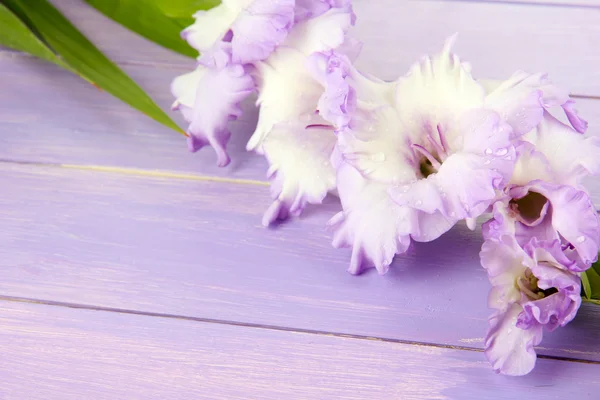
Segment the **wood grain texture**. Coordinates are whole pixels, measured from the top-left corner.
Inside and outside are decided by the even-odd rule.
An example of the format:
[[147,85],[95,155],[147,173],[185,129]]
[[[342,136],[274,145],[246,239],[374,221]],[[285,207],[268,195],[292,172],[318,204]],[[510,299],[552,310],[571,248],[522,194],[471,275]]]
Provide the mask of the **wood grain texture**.
[[[462,2],[483,3],[490,3],[511,4],[534,5],[542,7],[546,7],[553,6],[565,8],[565,7],[574,8],[599,8],[600,6],[598,0],[445,0],[448,1]],[[428,0],[421,0],[426,1]]]
[[[358,19],[355,35],[365,42],[364,51],[358,63],[360,67],[385,79],[393,79],[403,74],[422,54],[440,49],[445,38],[456,32],[461,33],[456,48],[460,55],[474,65],[474,74],[479,77],[506,78],[518,68],[536,72],[549,72],[555,81],[582,95],[600,95],[600,72],[596,67],[600,62],[600,54],[592,50],[600,40],[600,8],[580,7],[549,7],[542,4],[511,4],[507,2],[458,2],[442,0],[381,0],[376,2],[365,0],[353,0]],[[127,31],[78,0],[54,0],[55,4],[110,57],[121,63],[167,64],[179,68],[189,64],[188,59],[161,48]],[[574,4],[590,2],[593,6],[595,0],[578,0]],[[382,18],[383,13],[392,17]],[[558,3],[573,3],[564,0]]]
[[[245,145],[256,125],[257,111],[251,101],[245,103],[245,115],[231,126],[233,134],[228,148],[232,156],[232,163],[226,168],[216,167],[216,157],[212,149],[206,148],[197,153],[188,152],[184,137],[167,129],[69,73],[57,67],[23,55],[0,53],[0,123],[0,159],[54,163],[102,165],[182,172],[236,178],[264,180],[267,167],[264,158],[245,151]],[[137,80],[163,108],[167,109],[172,100],[168,90],[170,81],[178,72],[169,69],[127,65],[124,69]],[[590,121],[590,134],[600,134],[600,100],[576,99],[580,113]]]
[[69,400],[73,399],[116,400],[186,399],[327,400],[362,400],[487,399],[493,393],[493,399],[561,399],[565,398],[596,399],[600,386],[598,365],[540,359],[534,372],[529,376],[515,379],[492,374],[482,353],[395,343],[224,325],[26,304],[4,303],[0,311],[0,398],[7,400]]
[[[306,217],[270,230],[260,226],[260,215],[270,201],[265,187],[135,176],[24,165],[0,164],[0,186],[9,196],[0,197],[1,244],[0,268],[3,272],[0,288],[1,295],[268,325],[463,346],[481,347],[488,313],[486,302],[489,285],[478,260],[480,236],[460,226],[436,242],[416,245],[412,254],[397,258],[389,274],[380,277],[373,270],[357,278],[345,272],[350,251],[332,249],[324,224],[340,206],[333,200],[321,208],[310,209]],[[600,361],[600,342],[596,339],[600,325],[600,308],[586,305],[575,322],[545,338],[541,353]]]
[[[478,399],[494,399],[597,398],[599,365],[541,359],[532,375],[518,380],[494,375],[479,350],[486,327],[488,282],[478,262],[479,234],[459,226],[436,243],[416,245],[412,253],[397,259],[390,273],[382,277],[371,271],[357,278],[345,273],[349,251],[332,249],[323,225],[340,208],[334,199],[299,220],[269,230],[260,227],[260,215],[270,202],[263,180],[265,162],[243,150],[257,117],[249,103],[244,118],[234,125],[233,164],[220,170],[210,148],[195,155],[187,153],[184,139],[64,71],[19,53],[0,51],[0,159],[26,163],[0,162],[0,269],[0,383],[0,400],[137,399]],[[599,11],[582,3],[555,6],[484,2],[355,0],[359,21],[355,34],[366,42],[358,66],[390,80],[403,73],[423,53],[438,50],[446,36],[460,30],[457,51],[474,65],[475,76],[504,78],[517,68],[549,71],[553,79],[581,95],[600,96],[599,53],[592,50],[600,39]],[[172,101],[168,88],[171,78],[191,67],[193,62],[137,37],[77,0],[53,0],[74,22],[129,73],[166,109]],[[545,337],[538,352],[547,356],[600,362],[600,308],[585,304],[575,322]],[[600,100],[579,100],[580,112],[589,118],[592,132],[600,130]],[[93,311],[7,301],[11,296],[106,309]],[[600,181],[590,183],[595,200],[600,201]],[[117,167],[110,172],[89,169],[92,165]],[[61,168],[34,163],[79,164]],[[415,345],[408,342],[430,343],[436,346]],[[382,18],[382,9],[394,18]]]
[[[256,124],[257,112],[251,101],[246,103],[244,116],[230,126],[234,135],[227,148],[234,156],[231,164],[225,168],[218,168],[213,149],[206,148],[197,153],[189,153],[184,136],[166,128],[75,76],[57,67],[23,55],[0,53],[0,121],[0,158],[21,161],[102,165],[180,171],[238,178],[264,179],[267,167],[263,158],[245,151],[246,143]],[[168,109],[173,100],[169,91],[169,83],[178,72],[166,69],[128,65],[124,68],[164,109]],[[175,117],[179,117],[178,113],[171,113]]]
[[[533,5],[442,1],[409,1],[381,0],[376,2],[360,1],[355,2],[357,17],[356,36],[364,42],[363,50],[357,64],[366,71],[386,79],[393,79],[405,73],[410,65],[423,54],[434,52],[441,49],[444,39],[456,32],[460,33],[455,48],[462,59],[473,64],[473,76],[481,78],[505,79],[518,69],[534,72],[548,72],[554,81],[579,95],[600,95],[600,71],[597,67],[600,61],[600,54],[593,50],[600,39],[600,9],[545,7]],[[383,18],[383,10],[394,17]]]

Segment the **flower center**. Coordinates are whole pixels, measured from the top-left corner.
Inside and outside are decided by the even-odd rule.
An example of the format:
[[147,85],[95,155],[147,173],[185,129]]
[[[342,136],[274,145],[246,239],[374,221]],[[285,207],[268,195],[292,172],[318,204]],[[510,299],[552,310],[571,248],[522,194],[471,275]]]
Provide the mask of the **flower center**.
[[443,163],[448,157],[448,146],[445,137],[439,124],[437,126],[437,140],[433,137],[431,132],[427,135],[427,139],[433,151],[428,150],[425,146],[418,144],[412,144],[411,146],[416,154],[420,172],[423,178],[426,178],[430,175],[438,171]]
[[531,300],[538,300],[558,292],[558,290],[554,287],[547,289],[543,290],[538,287],[538,279],[532,272],[528,267],[524,274],[518,278],[516,283],[519,290],[527,296]]
[[433,173],[437,172],[437,169],[435,168],[430,160],[426,158],[423,158],[419,164],[419,168],[421,175],[425,178],[426,178]]
[[511,210],[516,213],[525,224],[530,225],[537,225],[536,222],[541,222],[547,211],[547,205],[548,201],[546,197],[536,192],[528,192],[527,195],[519,199],[512,199],[509,204]]

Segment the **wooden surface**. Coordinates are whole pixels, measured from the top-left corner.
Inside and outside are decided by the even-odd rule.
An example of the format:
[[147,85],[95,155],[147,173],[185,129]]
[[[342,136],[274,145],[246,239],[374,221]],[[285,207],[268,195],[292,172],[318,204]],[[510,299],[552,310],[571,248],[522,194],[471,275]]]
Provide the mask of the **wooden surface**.
[[[59,68],[13,51],[0,50],[0,267],[0,400],[47,399],[481,399],[598,398],[600,366],[600,308],[584,304],[575,322],[545,338],[537,353],[542,355],[533,374],[517,379],[494,375],[481,352],[486,323],[487,278],[478,264],[479,234],[460,225],[436,243],[417,245],[412,253],[397,259],[388,275],[382,277],[372,271],[357,277],[345,273],[349,252],[332,248],[324,224],[340,207],[333,198],[300,219],[270,230],[260,226],[261,214],[269,203],[264,160],[243,150],[257,117],[249,102],[244,119],[235,123],[231,166],[220,170],[210,149],[188,154],[184,139]],[[600,53],[594,50],[600,41],[600,11],[595,0],[530,2],[488,1],[355,1],[358,18],[357,35],[367,42],[359,63],[367,71],[389,79],[399,75],[422,53],[438,49],[446,36],[459,31],[458,51],[473,64],[476,76],[502,78],[517,68],[550,72],[554,81],[567,84],[578,97],[579,111],[589,120],[592,133],[600,133]],[[192,63],[122,29],[77,0],[53,1],[130,74],[166,109],[170,104],[169,81]],[[596,202],[600,204],[600,181],[588,182]]]
[[[246,327],[140,315],[118,314],[33,304],[6,303],[0,318],[0,367],[2,371],[1,398],[37,400],[56,399],[216,399],[337,399],[341,400],[384,399],[414,400],[452,398],[479,400],[486,398],[511,400],[538,397],[556,400],[562,390],[575,398],[593,398],[600,390],[597,368],[587,364],[540,359],[535,371],[527,378],[513,379],[511,384],[504,377],[491,373],[481,353],[455,349],[271,329]],[[25,373],[30,381],[33,385],[24,385]],[[493,390],[493,397],[481,397]]]

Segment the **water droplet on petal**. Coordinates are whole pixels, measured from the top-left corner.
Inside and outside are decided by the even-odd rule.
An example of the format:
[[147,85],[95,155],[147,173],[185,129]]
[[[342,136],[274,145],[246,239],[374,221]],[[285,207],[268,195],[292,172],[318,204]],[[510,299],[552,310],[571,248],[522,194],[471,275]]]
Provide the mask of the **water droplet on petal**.
[[582,243],[585,242],[586,238],[585,236],[580,236],[576,239],[578,243]]
[[504,156],[508,154],[508,149],[504,148],[503,148],[496,150],[496,155],[499,156]]
[[490,148],[486,148],[488,149],[485,149],[484,153],[487,155],[491,155],[493,152],[494,151]]
[[488,165],[492,162],[488,159],[487,159],[484,161],[484,165]]
[[420,200],[417,200],[415,203],[416,206],[420,206],[424,203]]

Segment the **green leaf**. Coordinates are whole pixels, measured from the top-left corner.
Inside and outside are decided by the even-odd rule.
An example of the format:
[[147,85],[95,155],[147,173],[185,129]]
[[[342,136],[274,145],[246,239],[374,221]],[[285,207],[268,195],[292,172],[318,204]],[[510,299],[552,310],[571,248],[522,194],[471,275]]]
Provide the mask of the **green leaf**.
[[49,61],[62,67],[69,69],[70,67],[66,64],[43,42],[14,14],[2,4],[0,2],[0,25],[2,28],[0,31],[0,45],[10,48],[28,53],[45,60]]
[[[600,300],[600,263],[594,263],[592,267],[585,271],[582,275],[582,283],[584,286],[584,291],[588,299]],[[586,290],[584,279],[587,280],[589,286]]]
[[160,45],[184,55],[194,58],[198,56],[198,52],[181,39],[180,33],[183,29],[182,22],[168,16],[155,4],[155,0],[85,0],[91,5],[107,16],[131,30]]
[[[66,19],[63,15],[46,0],[0,0],[3,4],[17,16],[41,42],[46,44],[47,49],[60,57],[63,63],[69,65],[69,69],[111,94],[166,126],[185,134],[169,117],[163,110],[159,108],[147,94],[117,66],[113,63],[102,53]],[[35,48],[37,53],[41,58],[48,59],[48,54]],[[6,29],[2,26],[0,36],[7,36]]]
[[586,299],[591,299],[592,291],[590,283],[588,277],[586,273],[583,273],[581,276],[582,285],[583,291],[583,293]]
[[173,18],[190,18],[197,10],[208,10],[220,4],[220,0],[154,0],[153,3],[166,15]]
[[600,300],[593,299],[589,299],[583,298],[583,302],[591,303],[593,304],[600,305]]

